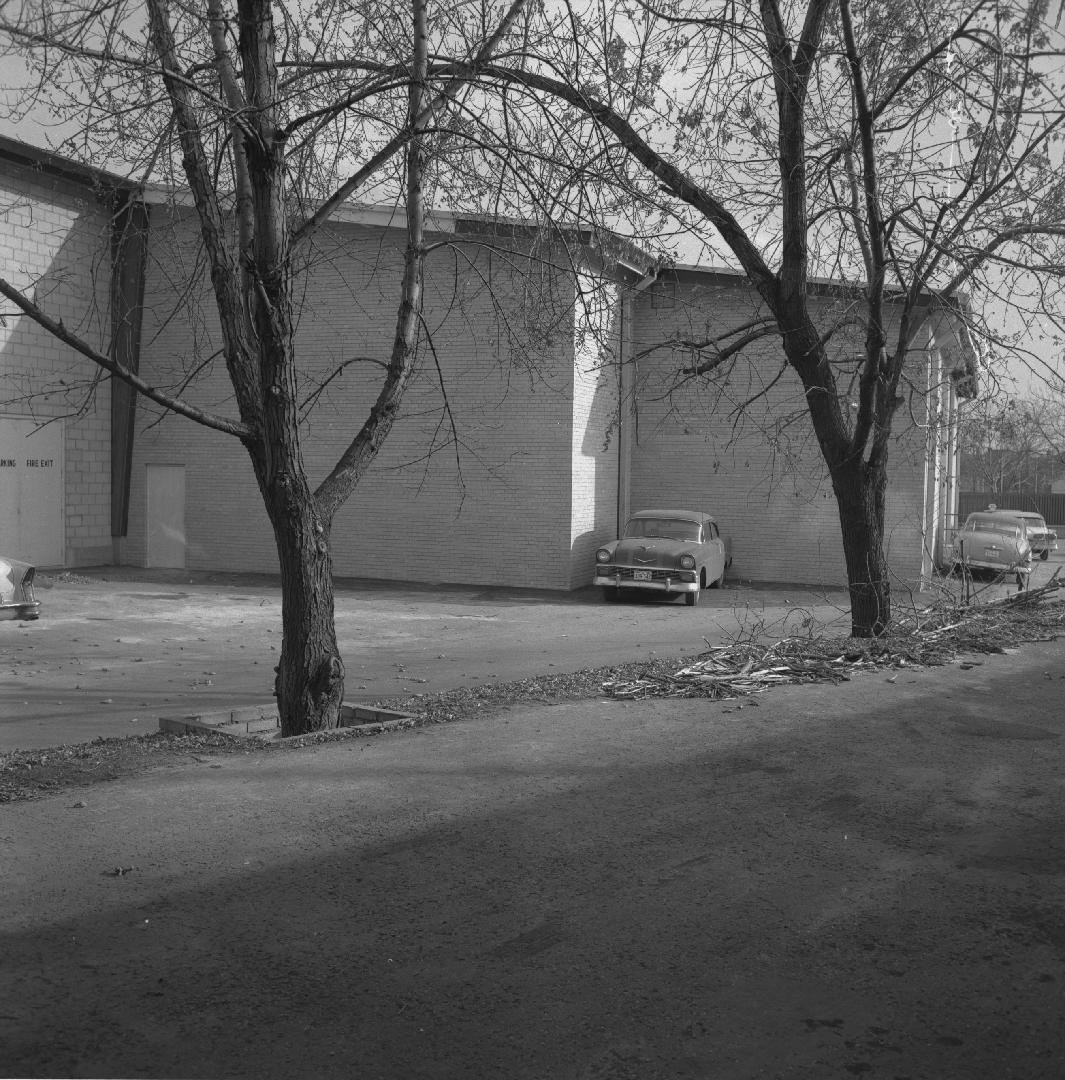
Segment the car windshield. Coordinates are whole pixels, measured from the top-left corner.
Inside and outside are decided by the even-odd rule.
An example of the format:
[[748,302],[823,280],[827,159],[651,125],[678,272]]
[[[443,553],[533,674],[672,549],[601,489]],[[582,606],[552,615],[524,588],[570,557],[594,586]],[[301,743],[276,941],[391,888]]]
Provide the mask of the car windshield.
[[1017,538],[1021,536],[1022,529],[1021,524],[985,515],[971,517],[967,520],[963,530],[968,533],[978,532],[985,532],[1012,538]]
[[698,542],[700,533],[700,525],[693,521],[671,518],[635,518],[630,520],[626,526],[624,534],[626,538],[648,538],[653,537],[671,539],[679,541]]

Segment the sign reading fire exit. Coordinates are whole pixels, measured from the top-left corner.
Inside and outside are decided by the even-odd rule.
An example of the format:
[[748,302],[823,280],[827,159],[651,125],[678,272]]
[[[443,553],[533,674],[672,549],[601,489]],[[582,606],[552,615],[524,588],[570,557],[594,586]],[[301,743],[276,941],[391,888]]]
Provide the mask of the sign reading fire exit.
[[63,426],[60,420],[41,428],[34,420],[0,416],[0,554],[42,566],[62,566],[64,562],[64,515]]

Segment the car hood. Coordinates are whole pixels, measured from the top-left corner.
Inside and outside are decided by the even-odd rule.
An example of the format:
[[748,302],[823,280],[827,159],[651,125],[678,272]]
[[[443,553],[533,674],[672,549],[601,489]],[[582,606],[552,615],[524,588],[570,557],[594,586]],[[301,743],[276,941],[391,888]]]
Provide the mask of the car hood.
[[696,554],[697,545],[691,542],[679,541],[662,538],[645,538],[621,539],[616,545],[614,558],[616,562],[637,567],[675,564],[678,557],[684,553]]

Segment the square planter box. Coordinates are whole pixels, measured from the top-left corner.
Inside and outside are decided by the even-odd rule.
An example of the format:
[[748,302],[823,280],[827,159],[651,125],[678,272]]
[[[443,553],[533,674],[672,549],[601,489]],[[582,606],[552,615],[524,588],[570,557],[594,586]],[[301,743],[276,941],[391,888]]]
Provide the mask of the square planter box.
[[[172,717],[160,717],[159,731],[181,734],[224,734],[236,737],[269,740],[280,738],[280,727],[276,709],[271,704]],[[408,726],[412,718],[408,715],[390,710],[354,705],[345,702],[341,708],[340,728],[358,727],[373,731],[385,731]]]

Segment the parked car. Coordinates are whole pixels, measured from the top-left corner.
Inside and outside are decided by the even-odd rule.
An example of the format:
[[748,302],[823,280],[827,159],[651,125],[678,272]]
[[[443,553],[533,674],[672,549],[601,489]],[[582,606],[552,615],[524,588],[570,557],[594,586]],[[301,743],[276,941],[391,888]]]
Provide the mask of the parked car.
[[1008,511],[1014,516],[1024,521],[1033,556],[1037,555],[1042,560],[1047,560],[1051,552],[1057,550],[1057,533],[1049,528],[1043,516],[1038,513],[1030,511]]
[[0,556],[0,619],[35,619],[39,617],[39,604],[36,600],[33,588],[35,569],[32,565],[19,561]]
[[1030,573],[1032,550],[1024,520],[1011,511],[989,510],[971,513],[955,537],[953,544],[952,557],[954,564],[972,571],[989,572],[997,575],[1011,573],[1017,575],[1018,585]]
[[656,593],[671,599],[683,593],[687,606],[698,604],[702,589],[720,587],[732,562],[731,540],[722,535],[715,519],[708,514],[692,510],[650,509],[635,513],[627,523],[620,539],[597,550],[594,582],[601,587],[606,600],[616,600],[629,590]]

